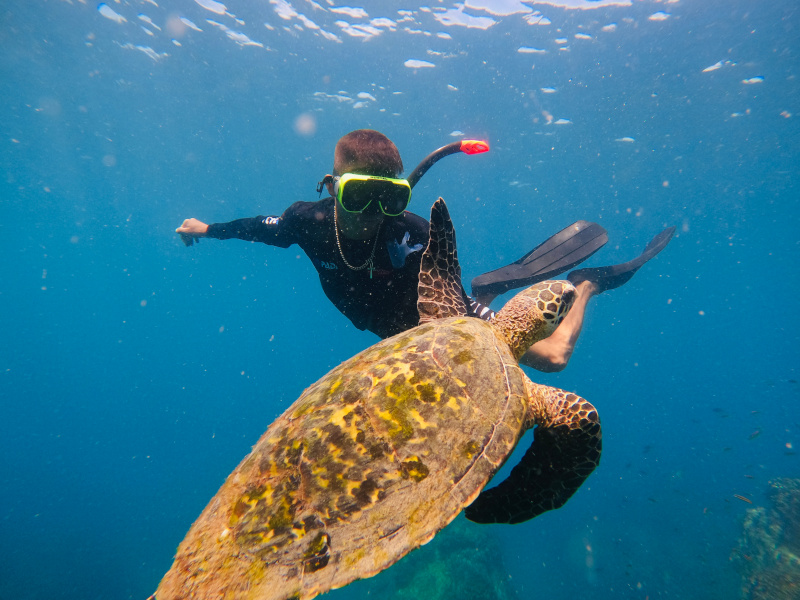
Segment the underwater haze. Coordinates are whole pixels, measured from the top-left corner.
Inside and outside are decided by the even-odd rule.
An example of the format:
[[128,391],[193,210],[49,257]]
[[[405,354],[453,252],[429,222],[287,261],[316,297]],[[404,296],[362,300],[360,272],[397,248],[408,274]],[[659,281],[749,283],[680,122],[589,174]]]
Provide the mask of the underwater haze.
[[490,153],[449,157],[433,167],[415,189],[410,210],[427,217],[433,200],[444,196],[456,228],[464,281],[512,261],[578,218],[598,222],[609,231],[610,242],[582,266],[600,266],[630,260],[664,227],[678,226],[671,244],[622,287],[594,298],[572,361],[561,374],[526,373],[536,381],[574,391],[595,404],[604,423],[603,462],[565,506],[522,524],[479,526],[460,517],[430,543],[378,576],[329,593],[332,600],[412,597],[715,600],[752,597],[739,546],[747,511],[768,504],[771,480],[800,477],[800,376],[798,372],[800,263],[800,5],[794,0],[472,0],[423,4],[368,1],[344,6],[333,0],[123,0],[97,4],[75,0],[5,1],[0,8],[0,249],[0,432],[0,599],[145,599],[154,591],[191,524],[270,423],[314,381],[378,339],[353,327],[325,298],[312,264],[299,249],[208,239],[187,248],[173,231],[187,217],[218,223],[258,215],[278,215],[296,200],[315,200],[315,185],[330,169],[337,139],[355,128],[379,129],[397,144],[408,172],[433,149],[465,137],[489,141]]

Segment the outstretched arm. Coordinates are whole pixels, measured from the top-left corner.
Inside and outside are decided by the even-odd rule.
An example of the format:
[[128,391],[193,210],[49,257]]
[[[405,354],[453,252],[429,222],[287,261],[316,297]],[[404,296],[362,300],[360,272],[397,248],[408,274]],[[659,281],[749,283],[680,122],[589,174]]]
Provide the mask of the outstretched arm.
[[[204,237],[223,240],[232,239],[264,243],[285,248],[297,242],[296,228],[291,223],[294,215],[290,213],[291,207],[282,217],[272,216],[261,216],[239,219],[230,222],[207,224],[195,218],[186,219],[176,231],[187,246],[191,246],[196,241]],[[283,218],[288,214],[289,219]]]
[[208,229],[208,224],[194,218],[190,218],[183,221],[182,225],[175,230],[180,235],[182,240],[186,246],[190,246],[194,244],[195,240],[199,241],[199,238],[206,236]]

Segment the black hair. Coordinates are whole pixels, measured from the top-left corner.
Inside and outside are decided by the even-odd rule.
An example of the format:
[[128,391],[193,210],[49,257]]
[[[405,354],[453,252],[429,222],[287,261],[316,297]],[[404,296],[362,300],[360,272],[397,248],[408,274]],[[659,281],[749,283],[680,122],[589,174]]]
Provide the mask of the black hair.
[[340,175],[347,172],[384,177],[398,177],[404,170],[399,151],[393,142],[380,132],[368,129],[360,129],[351,132],[342,137],[336,144],[334,159],[334,173]]

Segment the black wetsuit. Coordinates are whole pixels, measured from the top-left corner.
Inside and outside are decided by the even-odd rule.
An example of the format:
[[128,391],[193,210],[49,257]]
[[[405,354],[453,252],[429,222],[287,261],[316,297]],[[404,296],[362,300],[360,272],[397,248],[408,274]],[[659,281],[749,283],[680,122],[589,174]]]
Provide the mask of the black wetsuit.
[[[324,293],[330,300],[358,329],[371,331],[383,339],[417,325],[419,320],[417,309],[417,284],[422,253],[429,242],[429,222],[410,212],[384,220],[378,235],[372,269],[353,270],[345,264],[337,246],[334,228],[334,198],[326,198],[316,202],[295,202],[280,217],[262,216],[209,225],[207,236],[218,239],[239,239],[263,243],[284,248],[297,244],[311,260],[318,273]],[[375,239],[353,240],[339,235],[343,253],[350,265],[360,267],[370,257]],[[475,303],[470,304],[487,319],[491,312]]]

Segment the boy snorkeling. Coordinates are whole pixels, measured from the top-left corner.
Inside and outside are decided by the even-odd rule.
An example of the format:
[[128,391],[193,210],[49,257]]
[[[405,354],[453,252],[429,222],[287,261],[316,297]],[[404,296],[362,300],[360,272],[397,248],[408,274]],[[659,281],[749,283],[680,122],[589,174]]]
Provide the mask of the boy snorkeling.
[[[414,184],[438,159],[455,152],[478,153],[489,149],[478,141],[450,144],[429,155],[406,180],[399,178],[404,169],[398,149],[387,137],[377,131],[362,129],[344,135],[335,146],[333,174],[326,175],[318,184],[317,191],[327,190],[329,197],[315,202],[295,202],[280,216],[260,216],[210,225],[191,217],[175,230],[189,247],[197,238],[240,239],[286,248],[297,243],[313,263],[327,298],[359,329],[372,331],[382,339],[418,325],[417,286],[421,255],[428,242],[429,222],[406,210]],[[472,285],[475,301],[463,292],[472,315],[489,320],[495,315],[487,306],[498,294],[539,281],[567,270],[589,257],[608,240],[604,228],[581,220],[557,234],[511,265],[474,278]],[[675,228],[669,228],[654,238],[640,257],[622,265],[573,271],[567,276],[578,290],[573,307],[554,334],[532,346],[519,362],[545,372],[560,371],[567,365],[581,331],[586,307],[591,297],[624,284],[646,262],[666,246]]]

